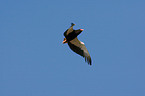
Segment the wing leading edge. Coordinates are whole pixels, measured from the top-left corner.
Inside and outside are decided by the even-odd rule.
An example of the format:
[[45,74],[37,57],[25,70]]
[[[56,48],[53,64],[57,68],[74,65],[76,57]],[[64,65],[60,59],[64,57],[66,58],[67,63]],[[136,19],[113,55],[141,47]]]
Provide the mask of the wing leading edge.
[[87,63],[91,65],[92,63],[90,55],[88,51],[83,42],[79,41],[77,38],[76,36],[76,38],[68,42],[68,44],[71,50],[72,50],[76,53],[84,57],[86,59],[84,60],[88,62]]

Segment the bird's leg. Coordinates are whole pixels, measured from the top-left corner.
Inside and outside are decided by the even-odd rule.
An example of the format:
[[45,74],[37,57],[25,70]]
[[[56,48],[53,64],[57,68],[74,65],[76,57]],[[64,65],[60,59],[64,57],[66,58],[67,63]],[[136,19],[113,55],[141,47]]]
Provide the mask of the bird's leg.
[[67,39],[65,38],[64,37],[63,44],[67,43]]

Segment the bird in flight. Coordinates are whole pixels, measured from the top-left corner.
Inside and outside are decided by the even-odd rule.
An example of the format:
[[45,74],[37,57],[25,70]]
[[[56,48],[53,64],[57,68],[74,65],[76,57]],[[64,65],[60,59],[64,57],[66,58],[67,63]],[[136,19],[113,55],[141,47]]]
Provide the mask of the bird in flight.
[[64,35],[65,37],[63,41],[63,44],[68,43],[69,46],[71,50],[85,58],[85,62],[86,60],[88,64],[91,65],[92,63],[90,55],[88,51],[83,42],[79,41],[77,37],[84,29],[82,29],[74,30],[73,27],[75,24],[73,23],[71,23],[71,27],[64,32]]

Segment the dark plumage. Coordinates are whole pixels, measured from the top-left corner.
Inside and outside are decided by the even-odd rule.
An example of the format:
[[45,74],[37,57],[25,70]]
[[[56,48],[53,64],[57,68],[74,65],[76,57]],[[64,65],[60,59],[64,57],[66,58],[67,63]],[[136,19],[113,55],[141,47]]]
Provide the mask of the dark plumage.
[[86,62],[87,60],[88,64],[90,64],[91,66],[92,63],[90,55],[88,51],[83,42],[79,41],[77,38],[77,36],[84,30],[82,29],[74,30],[73,27],[75,24],[72,23],[70,28],[65,31],[64,34],[65,37],[63,43],[64,45],[64,43],[68,43],[69,46],[71,50],[72,50],[76,53],[84,57],[85,59]]

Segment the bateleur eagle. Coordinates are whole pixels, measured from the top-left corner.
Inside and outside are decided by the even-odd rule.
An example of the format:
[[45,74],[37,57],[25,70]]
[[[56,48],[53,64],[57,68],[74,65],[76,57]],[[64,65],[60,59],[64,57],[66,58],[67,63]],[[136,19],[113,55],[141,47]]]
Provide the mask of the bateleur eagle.
[[64,32],[64,36],[65,36],[63,43],[63,44],[68,43],[69,46],[71,50],[80,55],[84,57],[85,58],[85,62],[86,60],[89,65],[93,64],[92,63],[90,55],[88,51],[83,42],[79,41],[77,37],[84,29],[82,29],[74,30],[73,27],[75,24],[71,23],[71,27]]

